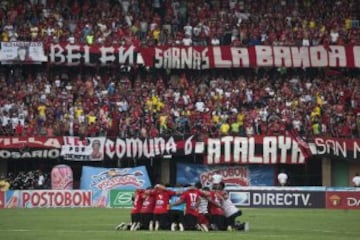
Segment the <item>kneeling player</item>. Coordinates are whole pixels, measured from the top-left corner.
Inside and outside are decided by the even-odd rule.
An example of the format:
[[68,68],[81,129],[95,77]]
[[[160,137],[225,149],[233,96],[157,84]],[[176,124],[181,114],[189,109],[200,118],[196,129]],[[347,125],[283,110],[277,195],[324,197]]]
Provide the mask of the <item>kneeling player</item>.
[[131,223],[125,223],[123,222],[116,226],[115,230],[129,230],[134,231],[140,229],[141,223],[141,215],[140,211],[142,206],[143,200],[144,189],[138,189],[137,190],[136,189],[132,198],[133,202],[133,207],[131,210]]
[[170,228],[169,207],[169,203],[170,197],[176,195],[176,192],[167,189],[163,186],[158,184],[153,191],[155,195],[155,204],[153,213],[154,215],[155,226],[154,229],[155,231],[160,230],[167,230]]
[[242,215],[242,212],[234,205],[229,197],[229,194],[223,189],[225,189],[225,185],[222,181],[219,186],[219,190],[222,190],[221,194],[223,198],[222,205],[222,209],[223,207],[225,217],[226,217],[225,221],[226,227],[228,231],[235,230],[240,230],[249,231],[249,223],[247,222],[242,223],[238,222],[238,223],[235,222],[236,218]]
[[143,195],[143,201],[142,206],[140,210],[141,218],[141,224],[140,229],[147,229],[151,231],[153,230],[153,212],[155,204],[155,196],[152,190],[148,189],[147,191],[146,189]]

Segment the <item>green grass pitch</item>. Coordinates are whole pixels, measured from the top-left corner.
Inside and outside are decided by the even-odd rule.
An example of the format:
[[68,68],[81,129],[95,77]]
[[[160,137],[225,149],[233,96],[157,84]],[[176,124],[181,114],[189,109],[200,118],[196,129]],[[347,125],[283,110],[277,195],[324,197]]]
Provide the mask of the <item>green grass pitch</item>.
[[216,239],[227,240],[244,239],[248,240],[275,239],[304,240],[309,239],[323,240],[338,240],[345,239],[353,240],[360,239],[360,211],[336,210],[282,209],[243,209],[243,215],[240,219],[250,222],[250,232],[179,232],[161,231],[157,232],[143,231],[132,232],[128,231],[115,231],[114,228],[119,222],[126,222],[130,220],[129,209],[111,209],[87,208],[85,209],[0,209],[0,239],[5,240],[92,240],[115,239],[137,239],[146,240],[150,239],[165,240],[187,240],[191,239],[202,240],[209,240]]

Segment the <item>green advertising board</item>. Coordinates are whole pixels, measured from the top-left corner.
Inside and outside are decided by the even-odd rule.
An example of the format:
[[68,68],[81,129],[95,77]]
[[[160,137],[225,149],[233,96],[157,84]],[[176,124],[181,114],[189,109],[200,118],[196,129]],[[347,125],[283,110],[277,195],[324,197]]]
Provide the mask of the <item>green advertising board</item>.
[[124,207],[128,208],[133,206],[132,198],[134,191],[130,190],[110,190],[110,207]]

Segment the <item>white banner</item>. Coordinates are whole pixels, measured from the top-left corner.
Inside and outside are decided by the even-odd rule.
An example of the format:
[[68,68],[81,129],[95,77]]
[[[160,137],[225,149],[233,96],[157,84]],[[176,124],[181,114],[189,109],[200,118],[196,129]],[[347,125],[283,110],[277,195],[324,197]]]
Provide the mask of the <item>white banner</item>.
[[29,64],[34,64],[43,62],[47,62],[49,60],[45,54],[43,44],[42,42],[21,42],[15,41],[17,42],[1,42],[0,58],[1,64],[12,64],[16,63]]
[[63,156],[64,160],[85,161],[102,161],[104,158],[104,153],[105,137],[95,137],[83,138],[77,137],[65,136],[61,151],[61,156]]
[[80,207],[92,207],[92,190],[23,190],[25,191],[15,190],[16,191],[9,190],[6,195],[6,203],[5,208],[49,208]]

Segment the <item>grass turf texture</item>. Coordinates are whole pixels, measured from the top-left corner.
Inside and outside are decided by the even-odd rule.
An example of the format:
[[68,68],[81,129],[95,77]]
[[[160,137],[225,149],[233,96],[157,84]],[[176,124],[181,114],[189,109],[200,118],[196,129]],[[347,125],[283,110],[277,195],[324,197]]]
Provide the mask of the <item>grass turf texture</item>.
[[128,231],[115,231],[114,228],[118,223],[130,221],[129,209],[104,209],[89,208],[85,209],[0,209],[0,239],[5,240],[65,240],[69,239],[74,240],[130,239],[184,240],[192,239],[203,240],[219,239],[224,240],[244,239],[248,240],[257,239],[284,239],[297,240],[312,239],[323,240],[359,239],[360,233],[359,221],[360,219],[360,211],[334,210],[282,209],[243,209],[244,215],[240,218],[251,223],[250,232],[179,232],[161,231],[157,232],[143,231],[132,232]]

